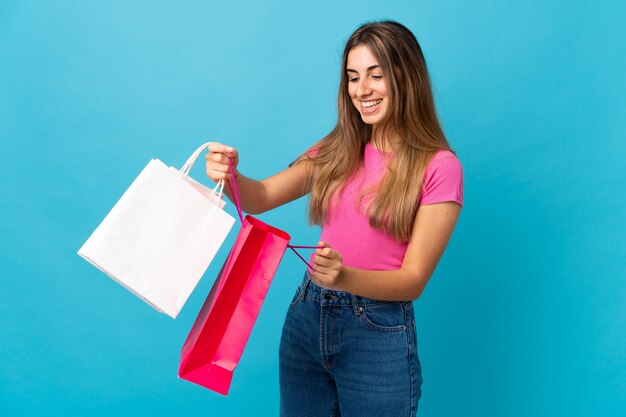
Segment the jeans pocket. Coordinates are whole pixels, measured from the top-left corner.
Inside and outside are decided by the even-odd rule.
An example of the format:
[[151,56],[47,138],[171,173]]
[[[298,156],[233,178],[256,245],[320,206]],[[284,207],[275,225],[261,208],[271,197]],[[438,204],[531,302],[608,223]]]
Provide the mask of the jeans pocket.
[[292,299],[290,303],[290,308],[296,305],[301,299],[301,286],[299,286],[296,290],[295,294]]
[[377,331],[391,333],[404,331],[406,328],[404,317],[404,312],[402,304],[393,302],[395,303],[388,303],[363,306],[359,316],[366,326],[371,329]]

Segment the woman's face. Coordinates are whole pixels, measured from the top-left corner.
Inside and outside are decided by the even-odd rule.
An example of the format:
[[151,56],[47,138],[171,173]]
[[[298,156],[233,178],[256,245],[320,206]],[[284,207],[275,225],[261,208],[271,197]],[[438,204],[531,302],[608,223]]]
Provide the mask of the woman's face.
[[348,54],[346,71],[348,80],[348,92],[353,104],[359,112],[364,123],[372,125],[376,125],[382,121],[387,113],[389,104],[389,99],[386,81],[382,69],[377,60],[368,47],[364,45],[358,45],[350,50]]

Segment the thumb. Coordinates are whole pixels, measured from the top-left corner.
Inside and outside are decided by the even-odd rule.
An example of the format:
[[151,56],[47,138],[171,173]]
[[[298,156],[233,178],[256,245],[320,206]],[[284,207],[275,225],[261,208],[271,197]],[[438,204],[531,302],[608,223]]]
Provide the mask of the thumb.
[[225,155],[234,160],[237,160],[239,155],[237,149],[231,147],[227,147],[225,153]]

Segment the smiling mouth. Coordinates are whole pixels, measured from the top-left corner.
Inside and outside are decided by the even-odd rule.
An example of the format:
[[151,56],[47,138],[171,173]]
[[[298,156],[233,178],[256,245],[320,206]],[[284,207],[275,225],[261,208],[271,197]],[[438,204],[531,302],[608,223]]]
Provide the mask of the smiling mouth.
[[363,101],[361,103],[362,107],[366,109],[370,109],[376,106],[382,102],[382,99],[377,99],[379,100]]
[[375,100],[362,101],[360,102],[361,106],[361,113],[366,114],[370,114],[376,112],[378,107],[383,100],[381,99],[377,99]]

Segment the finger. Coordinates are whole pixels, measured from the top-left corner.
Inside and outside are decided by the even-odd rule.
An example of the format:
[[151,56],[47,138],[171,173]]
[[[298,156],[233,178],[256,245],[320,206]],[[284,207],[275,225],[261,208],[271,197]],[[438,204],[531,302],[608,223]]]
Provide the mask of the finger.
[[[237,160],[239,155],[237,149],[231,147],[227,147],[227,151],[225,153],[226,155],[234,160]],[[231,150],[228,150],[229,149]]]
[[231,174],[227,173],[214,171],[209,176],[207,173],[207,176],[211,179],[216,182],[220,180],[228,180],[231,178]]
[[207,160],[211,160],[215,162],[223,164],[227,166],[229,165],[229,161],[228,157],[221,153],[213,153],[208,155],[207,156]]
[[216,142],[214,142],[209,144],[208,148],[211,153],[217,152],[218,153],[223,153],[232,152],[233,148],[232,147]]
[[325,271],[320,270],[315,273],[316,278],[319,286],[320,285],[326,287],[331,283],[332,279],[331,275],[330,275]]
[[322,265],[316,264],[314,261],[312,266],[311,264],[312,268],[313,266],[313,271],[318,273],[326,268]]
[[220,164],[216,163],[212,161],[207,161],[206,166],[206,170],[207,176],[211,179],[216,182],[220,180],[225,180],[230,179],[231,175],[230,169],[228,165]]
[[321,254],[325,254],[327,255],[329,253],[328,250],[332,249],[328,243],[321,241],[319,241],[317,246],[321,246],[324,248],[320,248],[316,249],[316,253]]
[[317,283],[319,282],[318,274],[314,267],[311,273],[310,271],[310,276],[313,282]]
[[[336,252],[329,256],[321,255],[314,255],[317,257],[317,261],[323,264],[324,265],[334,265],[340,258],[339,254],[340,253]],[[315,258],[314,261],[315,263]]]
[[324,286],[325,284],[326,278],[325,280],[326,275],[318,271],[314,270],[313,273],[311,273],[312,280],[317,284],[321,286]]
[[216,158],[220,159],[219,158],[223,155],[223,153],[217,152],[210,152],[205,155],[205,159],[208,161],[217,161]]
[[316,272],[322,275],[323,276],[327,276],[332,270],[333,269],[326,266],[320,265],[316,265],[315,268]]
[[230,168],[228,165],[212,163],[213,162],[207,162],[207,170],[210,171],[215,171],[223,173],[230,173]]
[[319,257],[320,256],[315,256],[313,261],[313,265],[316,267],[323,267],[327,266],[327,262],[329,262],[323,258]]
[[314,260],[314,265],[319,267],[322,268],[329,268],[331,269],[337,266],[338,262],[334,259],[320,257]]
[[209,152],[206,156],[213,154],[222,154],[227,156],[235,161],[238,159],[238,150],[230,146],[215,142],[216,143],[212,143],[208,146]]
[[324,258],[333,259],[338,258],[337,254],[339,253],[329,248],[325,248],[323,249],[317,249],[315,253],[317,253],[315,254]]

